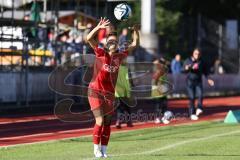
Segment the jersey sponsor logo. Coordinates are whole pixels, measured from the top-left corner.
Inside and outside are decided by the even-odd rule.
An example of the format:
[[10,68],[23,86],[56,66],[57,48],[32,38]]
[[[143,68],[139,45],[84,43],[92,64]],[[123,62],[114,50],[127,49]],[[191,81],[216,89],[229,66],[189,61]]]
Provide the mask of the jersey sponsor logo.
[[113,73],[117,71],[119,67],[115,66],[107,65],[109,64],[104,64],[103,67],[104,70],[108,72]]

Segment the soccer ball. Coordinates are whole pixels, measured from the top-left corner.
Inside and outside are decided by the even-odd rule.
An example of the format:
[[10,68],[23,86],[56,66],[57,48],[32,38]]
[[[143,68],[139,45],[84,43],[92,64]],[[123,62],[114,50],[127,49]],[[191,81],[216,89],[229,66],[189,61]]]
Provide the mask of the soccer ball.
[[117,20],[124,21],[126,21],[131,15],[131,10],[130,6],[124,3],[120,3],[122,4],[118,4],[114,9],[114,14]]
[[164,116],[164,119],[168,120],[168,121],[174,118],[174,114],[170,111],[167,111],[165,112],[163,118]]

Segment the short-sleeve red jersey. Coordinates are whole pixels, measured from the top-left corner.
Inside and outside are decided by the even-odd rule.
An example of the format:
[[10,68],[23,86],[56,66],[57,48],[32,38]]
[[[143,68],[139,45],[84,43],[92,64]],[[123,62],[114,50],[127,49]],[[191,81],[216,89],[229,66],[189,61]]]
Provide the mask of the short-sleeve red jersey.
[[94,48],[94,50],[96,57],[94,65],[94,71],[92,79],[89,85],[89,88],[91,88],[95,90],[98,90],[104,93],[109,93],[109,92],[114,94],[115,90],[115,87],[118,75],[119,67],[121,64],[123,59],[127,57],[128,53],[128,51],[119,52],[111,56],[107,53],[104,49],[97,46],[97,47]]

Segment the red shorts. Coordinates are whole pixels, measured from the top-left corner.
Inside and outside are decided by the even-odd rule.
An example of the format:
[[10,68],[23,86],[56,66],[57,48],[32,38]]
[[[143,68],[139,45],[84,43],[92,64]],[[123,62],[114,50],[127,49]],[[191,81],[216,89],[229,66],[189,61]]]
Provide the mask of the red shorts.
[[107,94],[101,91],[95,89],[89,88],[88,93],[88,98],[90,106],[92,111],[94,110],[101,109],[105,115],[108,114],[113,114],[114,112],[115,107],[114,106],[115,98],[114,94]]

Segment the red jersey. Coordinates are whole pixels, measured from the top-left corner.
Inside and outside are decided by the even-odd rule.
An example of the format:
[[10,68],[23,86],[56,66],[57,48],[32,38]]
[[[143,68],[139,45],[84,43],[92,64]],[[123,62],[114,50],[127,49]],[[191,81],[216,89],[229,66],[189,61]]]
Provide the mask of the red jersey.
[[128,53],[128,51],[126,51],[119,53],[115,54],[111,56],[102,48],[98,47],[95,47],[94,50],[96,57],[94,67],[94,71],[92,79],[89,85],[89,88],[103,92],[108,93],[110,93],[109,92],[114,94],[115,90],[115,87],[118,75],[119,67],[121,64],[123,59],[127,57]]

